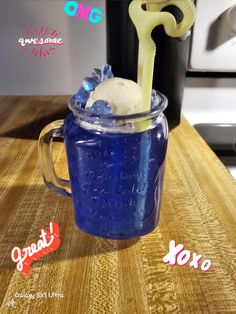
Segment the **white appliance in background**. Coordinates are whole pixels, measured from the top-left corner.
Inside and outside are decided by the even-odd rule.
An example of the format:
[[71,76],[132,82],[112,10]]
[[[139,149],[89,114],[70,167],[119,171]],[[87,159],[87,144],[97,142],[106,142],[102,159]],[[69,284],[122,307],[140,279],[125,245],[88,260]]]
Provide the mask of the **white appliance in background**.
[[[224,151],[223,156],[220,157],[236,179],[236,0],[196,0],[196,6],[197,12],[196,21],[193,30],[189,56],[188,75],[186,79],[183,106],[183,113],[191,124],[194,125],[199,132],[213,149],[220,154]],[[205,72],[210,72],[212,75],[205,75]],[[229,76],[228,72],[232,73]]]
[[236,0],[197,0],[196,6],[197,10],[196,20],[194,25],[190,56],[189,61],[189,69],[193,71],[233,72],[236,72],[236,60],[235,56],[236,50]]

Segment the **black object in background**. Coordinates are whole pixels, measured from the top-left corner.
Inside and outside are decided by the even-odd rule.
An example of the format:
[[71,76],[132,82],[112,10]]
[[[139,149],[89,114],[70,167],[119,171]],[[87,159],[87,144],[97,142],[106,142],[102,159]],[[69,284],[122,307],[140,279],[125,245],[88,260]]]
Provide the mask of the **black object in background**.
[[[153,82],[153,88],[165,94],[169,100],[169,104],[165,112],[171,129],[175,127],[180,123],[181,110],[184,87],[184,82],[186,71],[187,56],[189,45],[189,39],[182,41],[176,38],[171,38],[166,35],[162,26],[153,29],[152,36],[157,45],[157,51],[155,63]],[[129,16],[128,11],[129,4],[132,0],[107,0],[107,55],[108,63],[112,65],[115,76],[127,78],[136,81],[137,77],[138,40],[135,28]],[[182,18],[182,14],[180,10],[173,6],[167,6],[164,10],[173,13],[178,23]]]

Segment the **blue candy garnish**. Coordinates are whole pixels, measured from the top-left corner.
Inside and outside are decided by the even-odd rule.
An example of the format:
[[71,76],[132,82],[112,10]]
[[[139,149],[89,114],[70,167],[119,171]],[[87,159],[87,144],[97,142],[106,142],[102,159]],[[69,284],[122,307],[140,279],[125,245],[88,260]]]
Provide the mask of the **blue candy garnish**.
[[98,78],[96,77],[88,77],[84,79],[83,82],[83,86],[86,91],[89,92],[93,91],[99,83]]
[[101,79],[101,70],[96,68],[94,68],[92,72],[92,77],[93,77],[97,78],[100,83]]
[[157,108],[161,101],[161,100],[156,91],[156,90],[153,89],[152,91],[151,102],[151,109],[153,109]]
[[76,101],[80,102],[82,104],[86,104],[87,101],[90,95],[91,94],[87,91],[86,90],[83,86],[83,84],[79,89],[75,96]]
[[104,65],[102,65],[101,70],[101,81],[109,79],[114,77],[114,76],[112,72],[112,67],[108,64]]
[[69,103],[69,107],[73,112],[73,110],[77,110],[85,107],[76,99],[76,94],[72,96]]
[[[69,107],[73,110],[76,111],[80,109],[85,109],[87,101],[89,99],[90,95],[101,82],[108,79],[113,78],[113,75],[111,66],[107,64],[105,64],[99,69],[95,68],[92,73],[92,77],[86,77],[83,81],[83,83],[76,94],[71,99]],[[92,107],[90,107],[86,108],[86,110],[92,113],[104,115],[107,115],[112,114],[112,110],[110,106],[107,102],[102,100],[99,100],[94,103]]]
[[112,109],[110,105],[105,101],[101,100],[96,100],[98,101],[95,101],[93,105],[91,107],[91,111],[96,114],[103,115],[107,115],[112,114]]

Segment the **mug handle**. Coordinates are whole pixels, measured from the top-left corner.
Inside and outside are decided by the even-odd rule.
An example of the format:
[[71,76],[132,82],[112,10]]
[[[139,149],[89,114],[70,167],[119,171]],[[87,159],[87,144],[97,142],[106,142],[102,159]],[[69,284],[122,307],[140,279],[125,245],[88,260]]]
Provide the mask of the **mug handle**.
[[64,123],[64,120],[58,120],[51,123],[44,127],[40,134],[39,138],[38,147],[38,153],[40,166],[43,178],[46,186],[53,191],[65,196],[71,196],[71,190],[70,181],[59,178],[56,174],[53,161],[52,152],[52,147],[53,139],[58,137],[59,138],[64,138],[63,134],[62,127]]

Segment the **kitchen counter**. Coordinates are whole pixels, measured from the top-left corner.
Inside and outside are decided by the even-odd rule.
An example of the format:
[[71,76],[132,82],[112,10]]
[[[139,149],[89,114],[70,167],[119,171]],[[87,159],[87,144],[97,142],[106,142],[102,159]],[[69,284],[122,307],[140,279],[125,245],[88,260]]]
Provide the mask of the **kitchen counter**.
[[[66,107],[67,97],[0,97],[0,143],[1,147],[0,164],[1,173],[0,182],[0,313],[7,313],[131,313],[236,313],[236,183],[223,165],[188,122],[183,118],[180,126],[170,133],[160,223],[153,233],[139,239],[126,241],[111,241],[87,235],[75,227],[71,199],[57,195],[46,188],[41,177],[37,157],[37,139],[42,127],[53,120],[65,117],[69,112]],[[50,220],[59,224],[61,244],[57,250],[37,261],[32,263],[30,275],[24,276],[16,270],[16,264],[10,259],[11,251],[15,246],[22,248],[38,240],[41,228],[48,229]],[[170,240],[175,240],[176,244],[183,244],[189,251],[203,255],[202,261],[209,259],[213,265],[207,272],[188,266],[172,266],[163,263],[162,259],[168,253]],[[56,171],[61,176],[67,177],[64,148],[62,143],[56,142],[54,146],[54,157],[57,163]]]

